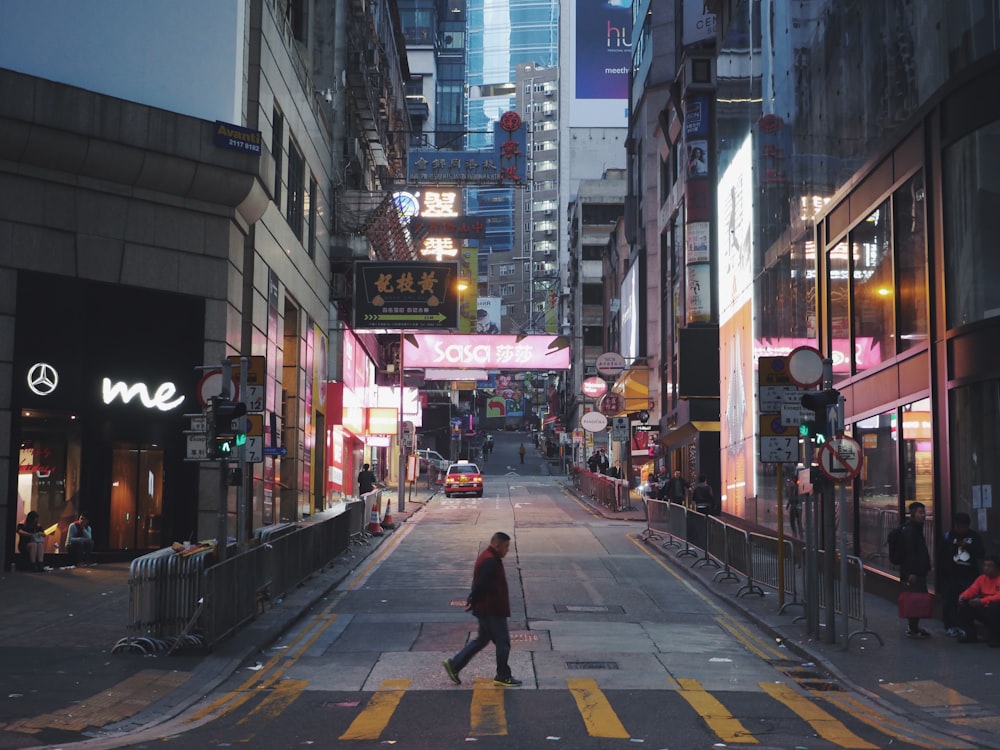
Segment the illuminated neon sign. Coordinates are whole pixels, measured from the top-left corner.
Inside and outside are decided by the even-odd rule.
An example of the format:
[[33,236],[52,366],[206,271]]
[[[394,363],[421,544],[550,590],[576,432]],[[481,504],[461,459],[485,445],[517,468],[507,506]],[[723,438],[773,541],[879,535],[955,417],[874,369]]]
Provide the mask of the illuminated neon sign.
[[568,341],[559,337],[542,335],[519,336],[511,335],[459,335],[413,334],[404,341],[404,361],[406,367],[421,368],[470,368],[475,369],[506,368],[552,370],[569,368],[569,356]]
[[106,405],[110,404],[117,398],[127,405],[137,396],[146,408],[154,408],[164,411],[168,411],[180,405],[186,398],[182,395],[177,395],[176,386],[170,382],[161,383],[151,396],[147,385],[143,383],[128,385],[123,380],[113,384],[110,378],[104,377],[102,383],[102,391],[103,401]]

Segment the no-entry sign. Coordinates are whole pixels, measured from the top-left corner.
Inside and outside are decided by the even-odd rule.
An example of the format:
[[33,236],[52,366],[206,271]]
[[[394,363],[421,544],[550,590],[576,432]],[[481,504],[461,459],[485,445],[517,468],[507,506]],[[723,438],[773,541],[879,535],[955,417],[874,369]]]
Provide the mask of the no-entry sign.
[[833,482],[845,482],[853,479],[860,474],[863,462],[863,455],[861,445],[850,437],[832,438],[821,446],[818,453],[819,470]]

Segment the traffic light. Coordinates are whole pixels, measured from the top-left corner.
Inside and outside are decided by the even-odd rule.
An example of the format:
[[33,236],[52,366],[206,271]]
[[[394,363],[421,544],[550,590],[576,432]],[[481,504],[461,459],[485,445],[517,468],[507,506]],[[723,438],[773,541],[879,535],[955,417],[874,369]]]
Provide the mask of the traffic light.
[[232,455],[236,448],[246,443],[246,425],[243,419],[247,412],[246,405],[240,402],[236,402],[220,397],[213,397],[210,401],[207,417],[207,450],[211,458],[229,459]]
[[[799,432],[801,437],[814,438],[817,444],[825,443],[829,439],[842,432],[843,428],[843,421],[839,409],[840,392],[834,389],[805,393],[801,398],[802,406],[814,412],[813,419],[804,421],[800,426]],[[837,415],[837,421],[831,425],[829,421],[830,407],[833,406]]]

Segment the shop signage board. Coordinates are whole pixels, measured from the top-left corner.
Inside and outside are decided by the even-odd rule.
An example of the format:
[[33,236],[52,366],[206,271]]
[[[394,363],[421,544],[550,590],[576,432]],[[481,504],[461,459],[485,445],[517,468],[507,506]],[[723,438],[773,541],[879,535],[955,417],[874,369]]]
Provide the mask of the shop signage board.
[[598,400],[598,410],[606,416],[612,416],[617,414],[625,409],[625,399],[621,394],[615,393],[607,393]]
[[581,390],[584,396],[597,399],[608,391],[608,386],[607,381],[599,377],[590,377],[583,380],[581,384]]
[[604,430],[608,424],[608,419],[603,413],[591,411],[584,414],[581,418],[580,423],[583,428],[590,432],[599,432]]
[[354,325],[356,329],[379,329],[402,330],[433,328],[458,328],[458,264],[454,262],[423,262],[365,261],[355,263]]
[[606,352],[599,355],[596,361],[596,368],[599,374],[608,377],[616,377],[624,371],[626,367],[625,359],[621,354],[614,352]]
[[863,463],[863,453],[860,444],[856,441],[849,437],[832,438],[820,447],[817,458],[820,471],[834,483],[850,481],[860,474]]

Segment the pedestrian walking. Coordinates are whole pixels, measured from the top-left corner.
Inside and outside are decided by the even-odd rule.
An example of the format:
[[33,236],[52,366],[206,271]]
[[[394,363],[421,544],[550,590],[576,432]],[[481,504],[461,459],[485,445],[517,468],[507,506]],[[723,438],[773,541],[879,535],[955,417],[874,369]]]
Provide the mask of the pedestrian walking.
[[798,481],[794,478],[790,477],[786,482],[787,497],[786,506],[788,513],[791,533],[798,536],[802,535],[801,501],[798,490]]
[[667,500],[672,503],[684,504],[687,498],[687,493],[690,488],[690,483],[682,477],[680,470],[675,470],[672,477],[666,481],[660,493],[665,494]]
[[364,462],[361,473],[360,471],[357,477],[359,495],[363,495],[374,490],[377,479],[375,473],[370,468],[370,464]]
[[526,449],[523,441],[520,445],[519,449],[520,463],[524,465],[524,460],[526,452]]
[[693,489],[691,499],[696,511],[705,514],[711,514],[714,510],[715,502],[714,493],[707,481],[707,476],[704,474],[699,474],[698,480]]
[[978,639],[974,620],[981,620],[988,628],[988,646],[993,647],[1000,647],[1000,556],[988,555],[983,562],[983,573],[959,596],[959,615],[964,634],[958,638],[958,643],[975,643]]
[[959,599],[963,592],[971,586],[979,576],[985,548],[981,535],[971,528],[971,519],[968,513],[958,512],[954,516],[951,530],[945,533],[943,541],[939,547],[940,551],[939,566],[942,594],[942,619],[947,635],[954,637],[963,635],[959,621]]
[[608,474],[611,478],[622,479],[623,477],[623,471],[622,466],[620,460],[616,460],[615,464],[609,469]]
[[443,662],[448,677],[454,684],[461,684],[459,674],[472,658],[492,641],[496,647],[496,673],[493,684],[503,687],[516,687],[523,683],[512,676],[508,661],[511,646],[507,620],[510,616],[509,592],[502,559],[509,553],[511,537],[503,532],[495,532],[488,546],[478,556],[474,566],[472,589],[467,600],[467,610],[471,610],[478,622],[478,631],[476,637],[468,642],[455,656]]
[[[921,502],[915,501],[909,505],[909,519],[900,529],[902,535],[900,571],[900,578],[903,591],[927,593],[927,578],[931,570],[931,559],[924,536],[923,527],[926,516],[926,508]],[[908,617],[907,637],[921,639],[930,637],[930,632],[920,627],[920,617]]]

